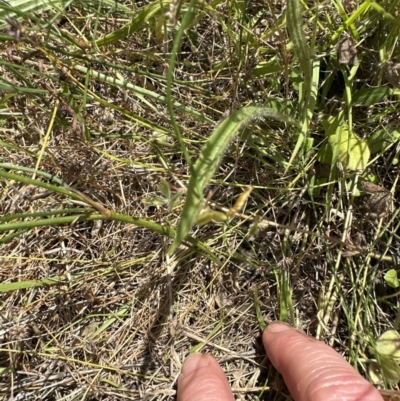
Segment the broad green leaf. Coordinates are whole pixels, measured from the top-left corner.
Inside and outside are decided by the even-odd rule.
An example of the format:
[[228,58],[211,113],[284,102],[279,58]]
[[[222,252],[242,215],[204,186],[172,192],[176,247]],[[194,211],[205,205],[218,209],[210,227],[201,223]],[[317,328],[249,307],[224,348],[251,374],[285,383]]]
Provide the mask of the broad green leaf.
[[387,382],[396,383],[400,380],[400,368],[397,362],[392,359],[388,357],[382,357],[382,355],[379,359],[379,365],[374,362],[370,364],[368,372],[371,381],[375,384],[382,384],[386,380]]
[[159,190],[165,198],[170,199],[171,195],[170,187],[167,181],[163,179],[161,179],[159,185],[158,190],[159,188]]
[[395,269],[391,269],[385,274],[384,278],[386,282],[390,287],[394,288],[398,288],[399,286],[399,281],[397,276],[397,272]]
[[343,122],[342,124],[338,125],[334,133],[330,134],[330,130],[327,131],[328,139],[332,149],[333,154],[332,159],[332,163],[336,159],[335,155],[337,154],[337,160],[341,162],[348,171],[364,171],[369,161],[370,153],[367,143],[355,134],[350,132],[347,124]]
[[328,165],[332,165],[333,159],[333,151],[331,146],[329,143],[325,143],[327,144],[322,145],[318,151],[317,155],[317,159],[320,163]]
[[392,358],[396,360],[400,360],[400,334],[395,330],[388,330],[380,336],[376,342],[376,346],[375,350],[380,356],[384,356]]
[[261,118],[272,119],[297,125],[295,121],[286,116],[271,109],[260,107],[248,106],[234,112],[219,124],[216,129],[207,141],[193,167],[193,173],[190,179],[187,195],[175,239],[169,251],[171,254],[184,239],[185,239],[196,220],[202,206],[203,198],[203,191],[205,187],[211,180],[216,170],[229,143],[234,137],[242,126],[247,124],[252,120]]
[[397,142],[400,138],[400,127],[387,127],[377,131],[370,136],[367,140],[368,145],[370,149],[372,155],[373,155],[387,148],[391,145]]
[[356,91],[353,96],[352,101],[353,105],[366,106],[370,106],[383,101],[385,99],[392,94],[393,90],[387,86],[381,86],[373,88],[364,87]]
[[394,360],[388,357],[382,357],[382,355],[379,359],[381,372],[385,380],[389,382],[396,383],[400,381],[400,367],[398,363]]
[[278,60],[274,59],[273,59],[269,61],[263,61],[261,62],[253,69],[252,74],[254,78],[261,78],[266,77],[269,75],[279,73],[281,72],[282,68],[279,64]]

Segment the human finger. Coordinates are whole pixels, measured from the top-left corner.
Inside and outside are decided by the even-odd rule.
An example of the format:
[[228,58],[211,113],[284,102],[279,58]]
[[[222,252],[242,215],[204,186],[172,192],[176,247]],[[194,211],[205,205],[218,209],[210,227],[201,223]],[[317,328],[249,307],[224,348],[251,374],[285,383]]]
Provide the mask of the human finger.
[[177,401],[234,401],[233,395],[226,377],[218,363],[211,355],[203,354],[192,354],[185,360],[178,380]]
[[263,334],[263,343],[267,354],[274,367],[281,373],[288,388],[295,401],[331,401],[335,400],[358,401],[383,401],[382,397],[373,385],[366,380],[343,358],[329,346],[299,331],[284,323],[276,322],[268,325]]

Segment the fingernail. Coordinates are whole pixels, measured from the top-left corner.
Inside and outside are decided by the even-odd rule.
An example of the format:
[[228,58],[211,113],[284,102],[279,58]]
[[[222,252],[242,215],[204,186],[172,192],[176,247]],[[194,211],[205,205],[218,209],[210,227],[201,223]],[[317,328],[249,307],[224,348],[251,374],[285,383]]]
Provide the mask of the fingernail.
[[266,329],[269,333],[276,333],[283,332],[291,330],[293,330],[293,327],[286,323],[282,322],[275,322],[269,324]]
[[209,364],[209,356],[206,354],[191,354],[184,362],[181,370],[181,374],[186,375],[193,371],[203,367],[207,367]]

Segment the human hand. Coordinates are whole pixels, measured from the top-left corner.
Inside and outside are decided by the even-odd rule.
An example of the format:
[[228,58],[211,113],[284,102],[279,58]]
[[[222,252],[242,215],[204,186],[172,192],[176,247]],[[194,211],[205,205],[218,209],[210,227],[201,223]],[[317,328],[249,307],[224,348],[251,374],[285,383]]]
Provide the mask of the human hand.
[[[353,367],[348,363],[335,351],[325,344],[283,323],[271,323],[264,331],[262,340],[268,356],[275,368],[281,373],[290,392],[295,401],[331,401],[335,400],[358,401],[382,401],[383,399],[374,386],[357,373]],[[212,356],[205,354],[195,354],[188,357],[183,365],[181,374],[178,380],[178,401],[233,401],[234,398],[227,380],[217,361]]]

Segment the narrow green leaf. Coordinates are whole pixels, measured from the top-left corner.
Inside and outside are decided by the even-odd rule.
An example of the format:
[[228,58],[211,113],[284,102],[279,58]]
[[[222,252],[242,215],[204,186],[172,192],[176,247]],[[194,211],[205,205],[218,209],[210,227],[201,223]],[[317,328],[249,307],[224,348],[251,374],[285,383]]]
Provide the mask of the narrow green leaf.
[[[18,16],[27,16],[30,14],[34,15],[36,13],[38,14],[42,12],[53,8],[68,7],[73,0],[65,1],[67,0],[53,0],[49,1],[27,0],[9,0],[5,1],[1,1],[0,14],[0,19],[5,20],[8,16],[8,18]],[[1,23],[0,28],[4,28],[7,24]]]
[[108,378],[101,378],[100,380],[101,382],[106,383],[110,385],[115,388],[119,389],[123,389],[123,386]]
[[135,16],[131,22],[125,25],[121,28],[109,34],[104,37],[97,40],[96,43],[97,47],[108,45],[116,42],[116,41],[125,39],[142,28],[144,24],[148,22],[150,18],[158,14],[162,9],[162,2],[165,6],[169,4],[166,2],[155,1],[154,3],[148,5],[143,9]]
[[[89,74],[92,79],[98,80],[123,89],[125,90],[129,90],[133,92],[140,97],[141,96],[145,96],[160,102],[167,103],[167,99],[166,96],[161,95],[155,92],[139,86],[133,85],[127,81],[123,81],[119,79],[80,65],[74,65],[74,69],[86,75]],[[200,121],[210,124],[213,122],[211,119],[207,118],[204,114],[190,108],[174,100],[173,105],[174,107],[183,112],[192,116]]]
[[304,34],[302,20],[300,0],[288,0],[287,7],[287,12],[286,16],[287,20],[287,26],[290,37],[293,43],[293,49],[299,60],[300,65],[304,75],[304,82],[306,90],[310,90],[312,77],[311,60],[311,53]]
[[170,249],[171,254],[184,239],[185,239],[196,220],[203,200],[203,192],[204,188],[209,182],[213,176],[217,167],[221,160],[222,156],[228,145],[242,126],[247,124],[252,120],[259,118],[268,118],[297,125],[295,121],[271,109],[259,107],[249,106],[236,111],[222,121],[207,141],[198,158],[193,168],[193,174],[190,180],[186,200],[178,227],[175,239]]
[[201,211],[196,220],[196,224],[200,225],[204,225],[209,223],[213,221],[218,222],[223,222],[227,220],[228,219],[228,215],[222,212],[213,210],[208,208],[204,211]]
[[253,297],[255,310],[256,312],[257,320],[261,330],[264,331],[265,327],[266,329],[266,324],[263,317],[261,310],[260,305],[258,294],[258,288],[259,287],[255,286],[253,292]]
[[65,282],[65,278],[62,278],[58,276],[52,278],[35,281],[25,281],[6,283],[0,284],[0,293],[26,289],[48,285],[54,285],[58,284],[63,283]]
[[149,206],[160,206],[165,205],[167,204],[169,200],[166,198],[154,196],[147,196],[142,199],[142,203]]
[[[308,141],[308,128],[311,120],[314,114],[314,110],[318,95],[320,65],[318,60],[314,60],[312,67],[312,77],[309,88],[306,87],[306,82],[302,83],[301,86],[305,90],[307,91],[306,97],[304,101],[305,109],[303,110],[303,114],[301,128],[296,144],[289,161],[285,171],[286,173],[299,153],[307,145]],[[303,154],[307,152],[306,148],[302,153]]]
[[205,342],[201,342],[191,348],[189,351],[190,354],[197,352],[201,352],[200,351],[204,346],[206,346],[209,341],[212,341],[213,338],[221,332],[223,325],[222,321],[221,320],[207,336]]
[[116,321],[121,317],[125,316],[125,314],[129,312],[129,308],[130,307],[126,306],[121,309],[115,313],[114,317],[111,318],[107,320],[89,336],[91,337],[89,338],[93,339],[97,337],[103,333],[109,327]]

